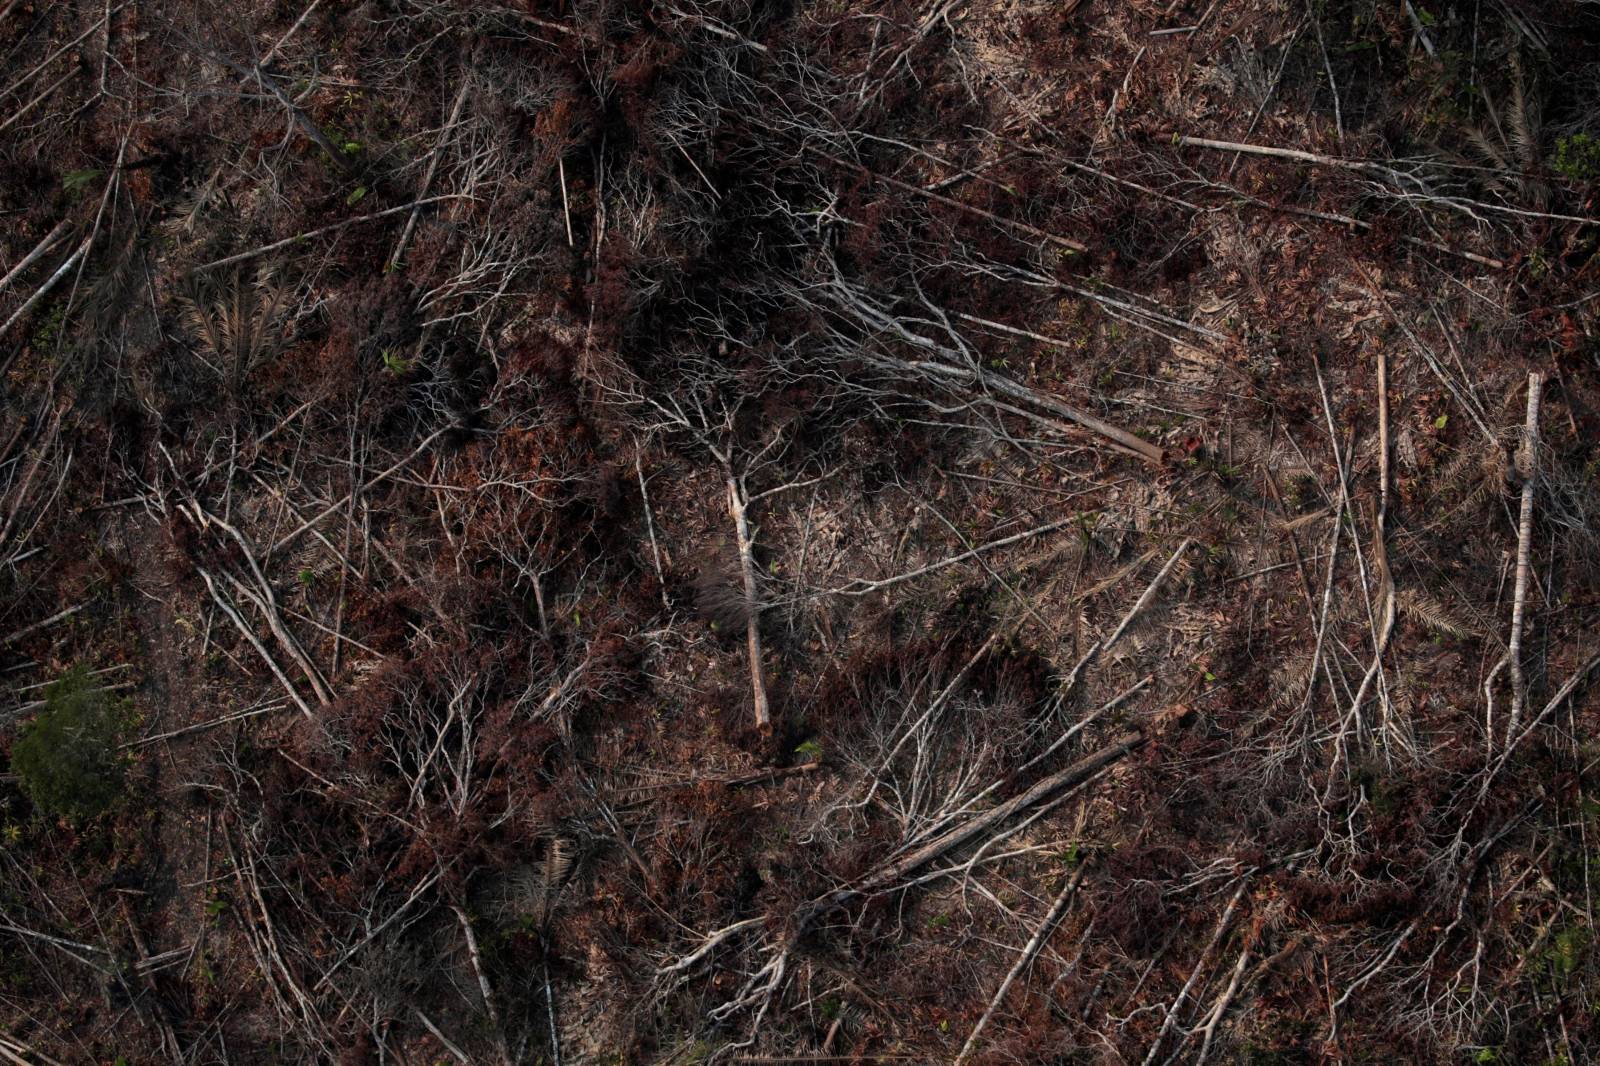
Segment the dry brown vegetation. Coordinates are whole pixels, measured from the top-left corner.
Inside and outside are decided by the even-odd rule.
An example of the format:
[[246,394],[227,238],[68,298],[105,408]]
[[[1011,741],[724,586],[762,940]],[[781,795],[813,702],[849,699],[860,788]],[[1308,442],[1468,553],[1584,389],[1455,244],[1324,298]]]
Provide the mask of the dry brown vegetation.
[[[976,0],[835,2],[326,0],[0,2],[0,756],[36,736],[0,779],[0,1058],[12,1063],[1311,1063],[1583,1063],[1595,1059],[1600,957],[1592,940],[1600,721],[1600,5],[1582,0]],[[71,671],[77,708],[128,707],[117,801],[50,810],[35,775]]]

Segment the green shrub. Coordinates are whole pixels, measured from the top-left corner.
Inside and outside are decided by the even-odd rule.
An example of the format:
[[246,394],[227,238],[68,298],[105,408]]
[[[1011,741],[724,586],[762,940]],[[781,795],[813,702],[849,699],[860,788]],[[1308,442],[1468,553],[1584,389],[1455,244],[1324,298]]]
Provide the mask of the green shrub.
[[80,664],[46,688],[44,709],[23,729],[11,752],[12,768],[28,796],[45,812],[77,819],[91,818],[108,808],[121,795],[125,760],[118,750],[127,722],[127,701],[116,698],[94,683],[87,669]]

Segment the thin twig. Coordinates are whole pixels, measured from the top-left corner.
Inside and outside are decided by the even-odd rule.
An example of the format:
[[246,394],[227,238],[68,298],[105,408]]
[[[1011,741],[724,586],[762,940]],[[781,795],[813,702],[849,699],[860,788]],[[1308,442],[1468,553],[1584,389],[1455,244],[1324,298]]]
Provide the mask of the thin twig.
[[955,1066],[962,1066],[971,1054],[980,1036],[1012,985],[1040,949],[1064,913],[1087,868],[1081,864],[1058,894],[1030,941],[1025,945],[1017,960],[1000,985],[985,1011],[973,1028],[955,1060]]

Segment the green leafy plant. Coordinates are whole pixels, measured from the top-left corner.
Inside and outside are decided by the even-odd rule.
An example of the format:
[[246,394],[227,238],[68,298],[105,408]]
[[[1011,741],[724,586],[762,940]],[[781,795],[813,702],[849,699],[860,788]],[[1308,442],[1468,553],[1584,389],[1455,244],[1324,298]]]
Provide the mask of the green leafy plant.
[[1573,925],[1557,933],[1553,939],[1552,947],[1545,952],[1545,962],[1550,975],[1557,978],[1568,978],[1578,969],[1589,940],[1588,931],[1581,926]]
[[1580,133],[1557,139],[1551,165],[1553,170],[1564,177],[1576,181],[1586,181],[1600,178],[1600,139],[1586,133]]
[[65,319],[66,305],[59,301],[51,305],[50,309],[42,315],[32,337],[32,345],[35,349],[42,350],[51,346],[60,335]]
[[72,193],[80,193],[102,175],[102,171],[97,169],[86,169],[68,172],[62,179],[62,186],[65,191]]
[[118,749],[128,724],[127,704],[95,684],[86,667],[78,665],[46,689],[44,709],[22,731],[11,752],[12,768],[27,795],[45,812],[75,819],[93,818],[111,806],[122,794],[125,759]]
[[412,368],[412,361],[401,356],[394,349],[386,348],[381,351],[382,362],[385,370],[392,374],[401,375],[408,373]]

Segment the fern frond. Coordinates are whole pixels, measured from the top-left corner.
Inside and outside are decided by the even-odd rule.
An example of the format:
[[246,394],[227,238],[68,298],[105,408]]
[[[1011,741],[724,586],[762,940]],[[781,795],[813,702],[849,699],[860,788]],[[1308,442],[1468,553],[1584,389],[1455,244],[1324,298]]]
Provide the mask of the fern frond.
[[556,899],[572,867],[573,855],[573,842],[566,837],[552,836],[547,843],[543,860],[538,869],[538,894],[537,917],[541,924],[548,919]]
[[1458,619],[1440,602],[1423,592],[1409,588],[1400,591],[1396,597],[1396,605],[1401,613],[1427,627],[1457,637],[1466,637],[1476,634],[1474,628]]
[[1510,57],[1511,75],[1511,105],[1506,119],[1509,130],[1508,139],[1524,170],[1534,170],[1539,162],[1539,151],[1540,117],[1536,97],[1527,92],[1522,64],[1518,55],[1514,51]]
[[1507,157],[1482,129],[1475,127],[1470,127],[1465,132],[1468,142],[1475,148],[1485,161],[1500,169],[1511,169]]
[[1317,522],[1330,516],[1332,512],[1330,508],[1319,508],[1319,509],[1297,517],[1280,520],[1278,524],[1281,531],[1287,532],[1294,531]]
[[560,888],[571,868],[573,851],[571,841],[565,837],[552,837],[547,846],[540,874],[543,891],[548,894],[553,893]]
[[1308,656],[1303,656],[1281,665],[1272,673],[1273,705],[1274,710],[1284,710],[1294,706],[1303,698],[1311,681],[1312,669],[1312,659]]

